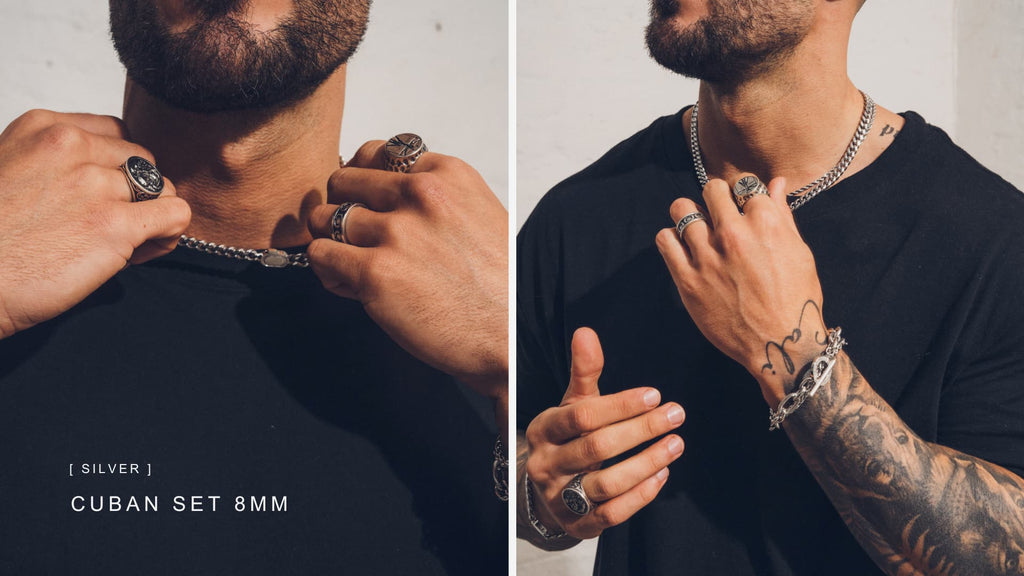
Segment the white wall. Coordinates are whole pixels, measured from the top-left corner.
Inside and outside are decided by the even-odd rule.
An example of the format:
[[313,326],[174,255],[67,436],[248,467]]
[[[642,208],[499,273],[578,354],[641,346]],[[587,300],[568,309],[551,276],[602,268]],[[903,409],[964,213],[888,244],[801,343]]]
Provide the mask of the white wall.
[[[538,199],[555,183],[591,163],[611,146],[645,126],[657,116],[672,113],[696,99],[697,83],[663,70],[647,57],[642,31],[647,21],[647,3],[642,1],[594,0],[585,4],[563,0],[518,0],[517,225],[521,225]],[[978,159],[1019,186],[1024,188],[1024,164],[1018,160],[1024,147],[1022,101],[1019,84],[1024,68],[1024,5],[1017,0],[869,0],[858,16],[851,41],[850,74],[855,83],[882,105],[897,112],[912,109],[946,130]]]
[[[521,225],[541,196],[556,183],[594,161],[610,147],[650,123],[656,117],[674,112],[696,99],[697,83],[661,69],[647,56],[643,38],[648,3],[640,1],[594,0],[585,3],[562,0],[518,0],[517,225]],[[896,111],[915,110],[947,132],[983,163],[1024,189],[1024,30],[1024,4],[1017,0],[869,0],[857,17],[851,42],[849,76],[883,106]],[[563,553],[546,553],[520,541],[518,545],[519,576],[590,576],[596,546],[592,540]]]
[[[507,3],[499,1],[441,0],[426,2],[383,0],[373,3],[370,27],[364,43],[349,65],[347,100],[340,153],[349,158],[363,142],[409,131],[421,134],[432,150],[462,157],[476,167],[508,206],[508,32]],[[0,0],[0,54],[6,55],[0,65],[0,126],[4,126],[27,109],[38,108],[120,115],[124,73],[109,40],[108,9],[106,0],[51,0],[44,2]]]

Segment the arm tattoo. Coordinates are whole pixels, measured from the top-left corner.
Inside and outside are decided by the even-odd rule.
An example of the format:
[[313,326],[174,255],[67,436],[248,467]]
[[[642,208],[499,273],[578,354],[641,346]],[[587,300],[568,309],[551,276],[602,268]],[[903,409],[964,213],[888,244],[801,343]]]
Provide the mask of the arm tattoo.
[[[776,369],[771,359],[771,353],[774,349],[781,358],[788,375],[793,376],[797,369],[790,353],[786,348],[787,344],[799,344],[803,335],[803,327],[806,314],[810,311],[814,313],[815,319],[820,320],[822,316],[820,306],[813,300],[807,300],[802,309],[797,325],[789,336],[785,337],[781,342],[768,341],[765,346],[766,363],[762,367],[761,372],[770,371],[772,375],[776,375]],[[816,329],[813,335],[814,342],[824,347],[827,343],[827,334]],[[821,321],[819,325],[824,325]]]
[[862,547],[888,575],[981,575],[1024,574],[1024,480],[999,466],[921,439],[901,420],[891,407],[874,391],[845,354],[839,354],[830,382],[821,388],[815,397],[783,424],[795,446]]

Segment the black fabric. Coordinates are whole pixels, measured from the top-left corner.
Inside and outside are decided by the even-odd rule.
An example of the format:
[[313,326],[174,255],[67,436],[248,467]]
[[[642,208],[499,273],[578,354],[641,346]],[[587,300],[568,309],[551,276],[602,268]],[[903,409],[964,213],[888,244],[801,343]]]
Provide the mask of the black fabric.
[[[680,195],[701,200],[682,123],[682,112],[661,118],[543,197],[518,237],[518,425],[523,430],[542,409],[558,404],[568,381],[571,334],[582,325],[596,329],[607,360],[600,384],[603,393],[650,385],[686,408],[688,418],[680,430],[687,447],[658,498],[625,524],[606,531],[599,542],[596,575],[692,574],[741,575],[860,575],[880,573],[856,543],[783,432],[768,433],[767,407],[753,378],[704,340],[687,314],[653,241],[658,230],[672,225],[668,206]],[[877,160],[794,212],[802,235],[813,250],[823,288],[825,323],[843,328],[848,354],[870,383],[920,436],[1004,466],[1020,475],[1024,469],[1024,306],[1018,294],[1024,285],[1024,196],[955,146],[943,132],[909,111],[903,131]]]
[[[494,497],[490,467],[495,428],[475,396],[399,349],[366,315],[359,304],[327,293],[309,269],[278,270],[179,249],[167,257],[122,272],[70,313],[0,342],[0,435],[3,439],[0,478],[0,574],[469,574],[504,574],[507,563],[507,508]],[[158,496],[158,511],[90,512],[88,497],[119,495],[124,509],[130,497]],[[140,463],[140,475],[82,475],[81,464]],[[174,496],[220,496],[215,512],[203,497],[204,512],[174,511]],[[235,496],[266,497],[266,511],[236,512]],[[274,498],[287,497],[287,511],[270,511]],[[83,512],[71,510],[75,495],[85,496]]]

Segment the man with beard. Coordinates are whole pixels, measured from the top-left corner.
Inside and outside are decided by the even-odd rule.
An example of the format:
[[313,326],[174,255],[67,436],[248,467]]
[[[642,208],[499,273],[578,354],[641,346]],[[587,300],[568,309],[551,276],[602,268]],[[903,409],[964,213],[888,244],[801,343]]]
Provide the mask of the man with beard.
[[698,104],[656,121],[547,194],[519,233],[518,379],[520,485],[519,536],[547,549],[560,549],[600,534],[595,574],[871,574],[1020,574],[1024,552],[1024,311],[1016,295],[1024,281],[1024,247],[1017,231],[1024,214],[1024,197],[1009,184],[987,171],[913,111],[898,115],[873,104],[846,76],[846,47],[860,0],[654,1],[647,40],[651,54],[663,67],[701,79]]
[[[454,158],[419,150],[394,172],[386,170],[397,156],[371,141],[340,169],[337,157],[347,61],[366,30],[368,0],[185,3],[159,0],[112,0],[110,8],[114,44],[128,72],[123,121],[107,117],[34,111],[19,118],[0,137],[0,192],[5,204],[2,365],[4,454],[0,565],[3,573],[250,573],[482,574],[504,572],[506,561],[505,507],[495,496],[492,468],[495,436],[479,413],[480,397],[491,400],[501,430],[507,411],[507,215],[476,171]],[[161,177],[145,161],[155,163],[167,178],[154,200]]]

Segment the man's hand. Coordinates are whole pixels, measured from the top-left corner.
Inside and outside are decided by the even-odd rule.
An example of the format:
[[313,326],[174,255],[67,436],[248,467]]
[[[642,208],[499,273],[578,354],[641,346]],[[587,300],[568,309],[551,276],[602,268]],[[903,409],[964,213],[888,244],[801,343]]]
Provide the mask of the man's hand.
[[74,306],[129,263],[140,263],[171,251],[190,220],[189,205],[175,195],[173,186],[166,179],[164,191],[158,199],[132,204],[130,188],[119,166],[132,155],[154,160],[148,150],[127,141],[124,125],[116,118],[83,114],[63,114],[35,109],[14,120],[0,136],[0,220],[0,256],[3,260],[3,273],[0,277],[0,338],[54,317]]
[[[482,394],[500,400],[507,398],[508,351],[508,259],[507,212],[476,171],[456,158],[434,153],[423,154],[407,174],[384,171],[383,141],[366,143],[348,164],[333,174],[329,183],[329,203],[313,212],[309,227],[316,238],[307,250],[312,268],[327,289],[343,297],[359,300],[369,314],[397,343],[417,358],[463,381]],[[348,201],[364,203],[367,208],[352,207],[345,227],[349,245],[330,240],[331,219],[339,203]]]
[[721,180],[710,180],[704,189],[706,212],[689,199],[680,198],[671,205],[671,216],[676,222],[688,213],[702,211],[710,222],[699,221],[687,226],[681,243],[674,228],[662,230],[657,237],[657,245],[670,271],[684,304],[697,326],[712,344],[748,369],[761,384],[766,399],[773,408],[784,395],[783,384],[792,381],[795,374],[823,350],[826,343],[826,332],[821,313],[822,293],[811,251],[801,238],[786,200],[785,181],[776,178],[768,185],[769,195],[756,195],[747,202],[742,215],[734,202],[730,186]]
[[[572,346],[572,365],[569,385],[560,407],[548,409],[536,417],[526,431],[526,456],[525,469],[535,489],[534,507],[538,520],[550,530],[561,530],[578,539],[594,538],[609,527],[622,523],[654,499],[668,479],[668,465],[683,453],[683,440],[675,434],[666,436],[641,452],[606,469],[601,469],[603,462],[681,426],[685,413],[677,403],[660,405],[660,392],[651,388],[637,388],[606,396],[599,395],[598,382],[603,366],[603,354],[596,334],[588,328],[580,328],[574,335]],[[588,472],[582,482],[584,490],[596,507],[588,514],[582,517],[572,513],[562,501],[561,490],[580,472]]]

